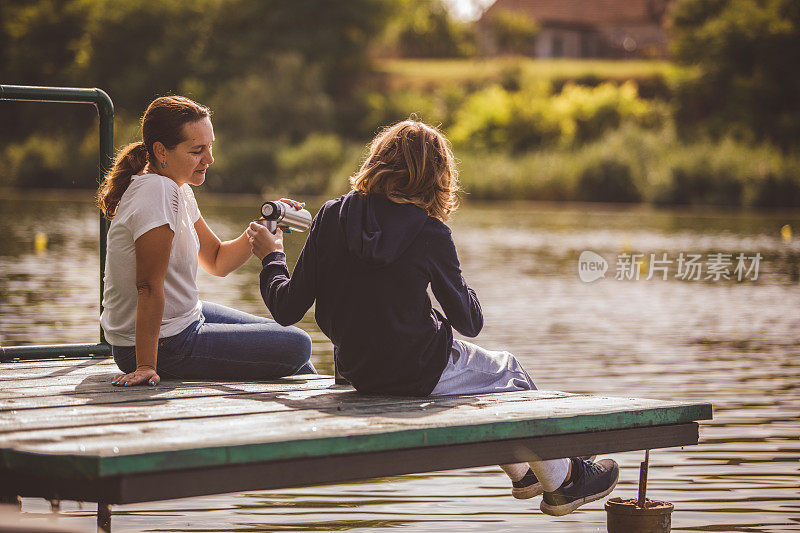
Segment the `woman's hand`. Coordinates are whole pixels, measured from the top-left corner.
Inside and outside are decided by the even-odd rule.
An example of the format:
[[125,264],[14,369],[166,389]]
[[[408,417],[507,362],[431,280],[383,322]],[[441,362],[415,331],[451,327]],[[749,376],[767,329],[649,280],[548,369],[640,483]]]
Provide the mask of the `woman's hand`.
[[276,251],[283,251],[283,231],[279,226],[274,234],[261,224],[257,222],[252,222],[246,231],[250,245],[252,253],[261,260],[269,254]]
[[146,383],[152,386],[157,385],[160,381],[160,377],[152,367],[146,366],[139,366],[133,373],[117,375],[112,382],[113,385],[120,386],[132,386]]

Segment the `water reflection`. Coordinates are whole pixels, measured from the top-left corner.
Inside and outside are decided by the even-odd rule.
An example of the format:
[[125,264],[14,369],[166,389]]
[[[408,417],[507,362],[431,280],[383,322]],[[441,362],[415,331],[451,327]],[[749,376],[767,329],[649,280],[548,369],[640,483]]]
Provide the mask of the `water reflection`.
[[[800,531],[800,357],[800,287],[795,278],[798,250],[796,241],[787,245],[779,237],[784,224],[800,229],[800,215],[685,211],[530,204],[467,204],[452,221],[465,275],[480,295],[487,325],[476,341],[490,348],[505,348],[517,354],[542,388],[593,393],[713,402],[716,419],[701,426],[701,446],[655,451],[651,456],[650,496],[674,502],[673,529],[695,531]],[[396,527],[412,531],[605,531],[605,518],[601,502],[556,520],[538,512],[538,502],[512,500],[507,481],[497,468],[478,468],[319,487],[215,496],[115,507],[114,531],[362,531]],[[89,342],[98,339],[98,217],[89,202],[0,199],[0,345]],[[760,253],[763,257],[757,281],[614,280],[613,259],[624,253]],[[256,260],[225,279],[200,274],[202,297],[258,314],[267,314],[258,292]],[[208,222],[224,238],[234,237],[255,214],[257,199],[206,201],[198,196]],[[606,279],[584,284],[577,277],[577,258],[582,250],[594,250],[611,263]],[[623,468],[617,496],[634,496],[641,452],[615,455]],[[314,339],[314,365],[331,373],[331,347],[308,314],[301,325]],[[93,528],[94,507],[65,501],[56,521]],[[47,503],[25,498],[23,507],[33,521],[49,519]],[[37,231],[48,234],[48,249],[37,256],[33,242]],[[296,258],[303,236],[287,237],[288,258]]]

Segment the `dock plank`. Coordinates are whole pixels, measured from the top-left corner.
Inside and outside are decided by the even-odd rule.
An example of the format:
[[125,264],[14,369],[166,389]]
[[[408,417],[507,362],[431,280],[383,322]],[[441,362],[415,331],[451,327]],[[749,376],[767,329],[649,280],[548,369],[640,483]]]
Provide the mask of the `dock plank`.
[[[120,424],[120,417],[124,415],[126,423],[144,421],[173,421],[239,414],[264,414],[273,412],[311,410],[328,410],[349,411],[358,406],[383,407],[402,405],[419,405],[419,398],[407,399],[395,397],[363,396],[344,386],[339,390],[332,388],[334,380],[330,379],[331,388],[295,389],[279,392],[264,391],[260,392],[203,397],[202,411],[198,409],[197,398],[154,399],[112,404],[92,404],[76,406],[29,409],[14,412],[14,416],[0,417],[0,434],[9,432]],[[534,398],[517,398],[504,401],[535,401],[547,398],[566,397],[567,393],[549,391]],[[444,401],[437,398],[431,405],[439,404]]]
[[[18,412],[23,410],[88,405],[112,405],[142,402],[165,401],[176,398],[196,399],[221,396],[232,396],[252,394],[264,392],[260,383],[238,383],[216,384],[198,383],[175,386],[168,383],[162,387],[163,382],[156,387],[115,388],[108,390],[99,390],[87,392],[78,390],[44,395],[31,395],[13,394],[8,397],[0,399],[0,413],[7,411]],[[280,389],[287,391],[309,389],[323,389],[328,387],[318,381],[310,382],[293,382],[287,381],[276,385]]]
[[79,372],[84,373],[102,371],[119,371],[112,358],[95,358],[93,359],[81,359],[67,360],[6,363],[0,363],[0,383],[32,376],[45,377]]
[[0,373],[7,370],[34,369],[43,369],[60,367],[67,368],[73,368],[77,366],[85,367],[100,364],[106,364],[115,365],[113,358],[109,357],[75,357],[73,358],[62,358],[0,362]]
[[[0,382],[0,392],[7,396],[18,391],[36,394],[42,393],[47,394],[53,391],[63,391],[76,386],[76,381],[74,374],[65,374],[46,376],[22,376],[17,379],[8,379]],[[81,380],[77,383],[83,390],[101,390],[96,387],[92,389],[93,386],[110,384],[114,377],[122,373],[115,368],[105,367],[101,369],[91,368],[80,372]],[[319,375],[308,374],[303,377],[309,380],[320,379]],[[184,383],[205,383],[199,380],[188,380]]]
[[5,388],[0,385],[0,411],[7,410],[73,405],[88,403],[117,403],[137,400],[144,398],[197,397],[218,395],[251,393],[264,391],[262,384],[274,384],[277,390],[292,390],[296,388],[324,388],[330,386],[330,376],[307,376],[303,375],[269,381],[231,382],[187,381],[163,380],[157,387],[140,386],[129,388],[111,386],[111,379],[88,381],[70,385],[39,387]]

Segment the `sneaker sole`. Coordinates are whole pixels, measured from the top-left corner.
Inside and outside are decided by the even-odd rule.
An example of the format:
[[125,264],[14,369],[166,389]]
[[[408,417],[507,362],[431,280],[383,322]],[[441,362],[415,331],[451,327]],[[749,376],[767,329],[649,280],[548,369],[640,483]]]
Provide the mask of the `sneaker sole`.
[[611,493],[614,489],[619,479],[619,472],[617,477],[611,487],[604,491],[604,492],[592,495],[571,502],[556,506],[549,505],[543,500],[540,505],[540,510],[544,513],[553,516],[562,516],[570,513],[582,505],[595,501],[604,497]]
[[517,499],[529,499],[540,495],[544,492],[541,483],[536,483],[526,487],[512,488],[512,496]]

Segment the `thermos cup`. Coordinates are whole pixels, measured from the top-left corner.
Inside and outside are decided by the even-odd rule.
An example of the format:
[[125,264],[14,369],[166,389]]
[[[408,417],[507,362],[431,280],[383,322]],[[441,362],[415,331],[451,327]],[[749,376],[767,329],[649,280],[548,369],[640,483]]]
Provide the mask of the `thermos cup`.
[[278,226],[287,227],[293,231],[308,231],[312,222],[313,216],[305,209],[296,210],[293,206],[280,201],[266,201],[261,207],[261,214],[263,218],[260,222],[268,228],[274,234]]

